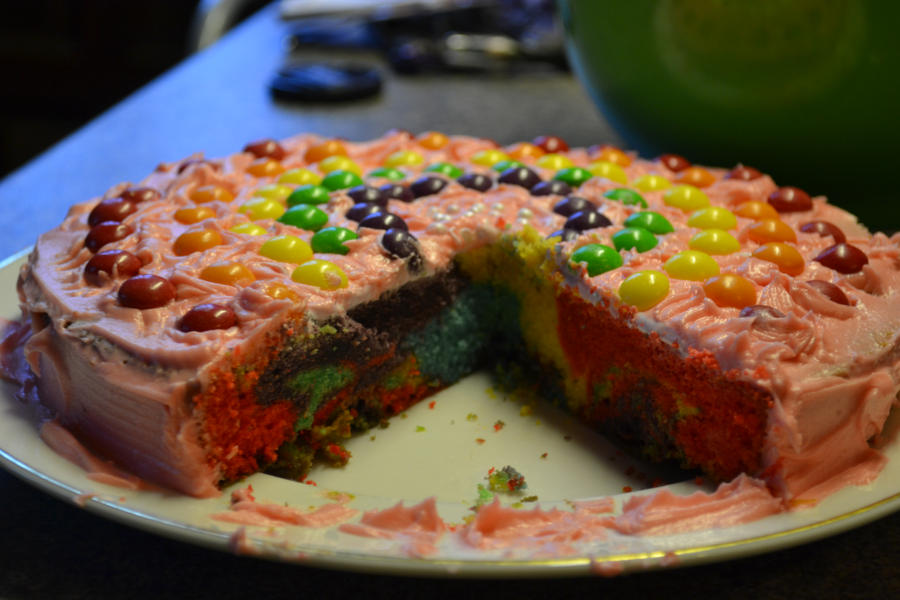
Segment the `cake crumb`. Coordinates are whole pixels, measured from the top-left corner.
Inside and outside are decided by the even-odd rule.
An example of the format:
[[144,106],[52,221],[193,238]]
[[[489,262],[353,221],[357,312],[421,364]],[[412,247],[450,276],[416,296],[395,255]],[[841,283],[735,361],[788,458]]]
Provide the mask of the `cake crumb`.
[[520,416],[530,416],[533,412],[533,407],[530,405],[523,405],[520,409]]
[[[478,496],[475,505],[471,508],[474,510],[481,506],[494,500],[495,495],[499,493],[504,494],[520,495],[522,491],[527,488],[527,484],[523,475],[512,466],[508,465],[500,469],[493,467],[490,468],[486,477],[487,485],[481,483],[477,484],[477,492]],[[517,507],[514,503],[512,507]],[[526,501],[523,499],[518,502]],[[538,498],[533,496],[535,500]]]
[[473,413],[468,413],[466,417],[466,420],[472,422],[476,421],[478,419],[477,414]]
[[424,426],[418,425],[417,425],[415,429],[416,432],[422,432],[426,431],[426,428]]
[[545,452],[540,455],[541,460],[542,459],[546,459],[548,456],[548,452]]
[[498,420],[494,423],[493,428],[495,432],[498,432],[505,427],[505,423],[501,420]]
[[476,440],[475,440],[477,444],[484,444],[486,440],[483,438],[476,438]]
[[436,403],[437,402],[433,400],[428,403],[428,408],[433,410],[435,407]]

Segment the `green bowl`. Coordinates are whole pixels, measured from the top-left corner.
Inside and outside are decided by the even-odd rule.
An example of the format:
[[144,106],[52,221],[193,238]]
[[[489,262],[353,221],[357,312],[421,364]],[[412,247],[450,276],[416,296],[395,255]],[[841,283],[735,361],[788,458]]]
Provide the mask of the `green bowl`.
[[628,146],[649,157],[672,151],[700,164],[727,166],[742,163],[770,173],[779,185],[795,185],[855,212],[863,222],[876,229],[900,229],[900,193],[893,186],[898,168],[900,129],[900,2],[872,0],[559,0],[567,41],[567,49],[574,71]]

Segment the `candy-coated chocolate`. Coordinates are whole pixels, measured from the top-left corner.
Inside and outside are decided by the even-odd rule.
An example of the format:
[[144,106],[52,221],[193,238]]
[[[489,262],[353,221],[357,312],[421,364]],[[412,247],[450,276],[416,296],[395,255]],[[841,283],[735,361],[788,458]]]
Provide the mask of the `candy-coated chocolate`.
[[398,183],[390,182],[384,184],[379,188],[385,200],[385,207],[389,200],[398,200],[404,202],[412,202],[415,198],[415,196],[409,188],[410,187]]
[[806,282],[806,284],[815,289],[833,302],[844,305],[851,305],[849,298],[846,295],[836,284],[822,280],[811,280]]
[[175,220],[183,224],[194,224],[216,216],[215,210],[207,206],[197,206],[195,207],[187,207],[176,210],[173,216]]
[[691,163],[685,158],[677,154],[667,153],[659,156],[656,160],[671,171],[678,172],[683,171],[691,167]]
[[126,200],[136,203],[152,202],[161,199],[161,194],[158,190],[145,186],[138,186],[136,187],[129,187],[120,193],[120,197]]
[[325,158],[318,163],[318,168],[324,175],[338,170],[351,172],[357,175],[361,175],[362,171],[358,164],[347,156],[336,155]]
[[568,217],[578,212],[586,210],[592,210],[596,211],[598,207],[592,202],[584,198],[576,196],[569,196],[564,198],[554,205],[553,210],[557,214]]
[[219,261],[211,264],[203,268],[200,273],[200,278],[209,281],[216,283],[234,286],[240,284],[247,284],[255,281],[255,277],[251,270],[244,265],[238,262],[224,261]]
[[447,180],[441,177],[433,175],[418,177],[408,188],[416,198],[440,193],[448,184]]
[[561,239],[561,241],[572,241],[576,239],[580,236],[580,232],[575,230],[569,229],[564,228],[551,233],[547,236],[547,240],[548,239],[556,237]]
[[479,173],[467,173],[457,179],[458,183],[467,188],[482,192],[484,192],[492,188],[495,182],[490,176]]
[[596,160],[610,162],[625,168],[632,163],[631,157],[623,151],[612,146],[603,146],[593,158]]
[[719,274],[720,270],[718,263],[708,254],[694,250],[685,250],[674,255],[665,262],[663,267],[670,277],[675,279],[695,281],[704,281]]
[[559,195],[564,196],[570,194],[572,191],[572,187],[566,182],[554,179],[549,181],[544,181],[537,183],[530,191],[533,196]]
[[304,160],[308,163],[317,163],[326,158],[331,156],[340,155],[347,156],[347,151],[346,146],[340,140],[330,139],[311,146],[304,152]]
[[719,306],[742,309],[757,303],[757,293],[755,285],[747,279],[734,273],[725,273],[710,278],[703,286],[706,295]]
[[286,203],[289,207],[301,204],[317,205],[327,203],[330,198],[330,190],[322,185],[310,184],[305,184],[299,186],[290,193],[286,199]]
[[553,179],[566,182],[570,185],[575,187],[579,186],[594,176],[593,174],[585,168],[577,167],[569,167],[557,171]]
[[300,300],[299,295],[291,288],[279,282],[274,282],[267,285],[265,289],[266,295],[276,300],[290,300],[296,302]]
[[617,250],[635,250],[638,252],[645,252],[655,247],[658,243],[657,238],[649,231],[645,229],[637,227],[627,227],[612,235],[612,240],[614,245]]
[[446,134],[436,131],[427,131],[418,135],[416,138],[418,144],[430,150],[437,150],[446,146],[450,140]]
[[696,211],[688,218],[687,225],[701,229],[717,228],[725,230],[737,227],[737,220],[735,214],[723,207],[719,206],[710,206]]
[[726,255],[739,251],[741,246],[737,239],[725,230],[711,228],[699,232],[693,236],[689,242],[689,247],[692,249],[702,251],[712,255]]
[[164,306],[173,300],[176,295],[176,288],[168,279],[152,274],[140,274],[129,278],[122,283],[117,292],[117,298],[120,305],[131,308],[144,309],[158,308]]
[[670,222],[662,215],[654,211],[640,211],[631,215],[625,219],[624,223],[626,227],[641,228],[655,234],[665,234],[674,232],[674,228]]
[[359,175],[350,171],[336,170],[327,174],[322,180],[321,185],[330,191],[334,191],[349,188],[363,184],[363,181]]
[[532,159],[536,159],[542,156],[546,153],[544,149],[530,142],[521,142],[512,145],[506,149],[507,154],[514,160],[520,160],[528,158]]
[[383,167],[379,167],[374,169],[367,174],[367,177],[374,178],[383,178],[395,181],[402,181],[406,176],[403,172],[395,168]]
[[215,201],[222,202],[231,202],[234,198],[232,193],[227,189],[223,187],[215,185],[205,185],[196,188],[189,193],[189,198],[196,203],[206,203]]
[[803,190],[799,188],[791,186],[786,186],[777,189],[770,194],[767,199],[768,203],[780,213],[799,212],[811,210],[813,206],[810,196]]
[[730,170],[725,176],[726,179],[734,179],[742,181],[750,181],[762,177],[762,173],[755,168],[742,165],[738,165]]
[[560,137],[552,135],[540,135],[532,140],[532,144],[542,149],[546,153],[552,153],[565,152],[569,150],[568,144]]
[[600,177],[608,179],[622,185],[628,184],[628,176],[621,166],[608,161],[597,161],[592,163],[586,168],[596,177]]
[[349,253],[349,248],[343,243],[350,240],[358,239],[358,235],[351,230],[343,227],[328,227],[320,230],[313,235],[310,242],[313,252],[345,255]]
[[313,251],[306,241],[296,236],[288,235],[277,235],[268,240],[260,247],[259,254],[268,258],[281,262],[285,262],[297,264],[301,264],[311,259],[313,255]]
[[252,220],[277,219],[285,212],[285,205],[276,200],[260,197],[254,197],[241,205],[238,209],[239,212],[245,214]]
[[591,229],[607,227],[612,225],[611,221],[604,215],[593,209],[586,209],[574,213],[570,215],[564,225],[564,229],[569,229],[577,231],[583,231]]
[[760,244],[772,241],[785,242],[797,242],[796,233],[790,226],[779,219],[762,219],[752,225],[747,229],[748,237],[752,240]]
[[832,223],[827,221],[818,220],[805,223],[799,227],[799,231],[806,233],[815,233],[822,237],[832,237],[835,243],[842,243],[846,241],[846,237],[842,230]]
[[553,153],[549,153],[544,155],[537,159],[536,164],[538,167],[555,171],[574,166],[574,163],[565,155]]
[[431,172],[440,174],[452,179],[460,177],[464,172],[462,169],[452,164],[445,162],[440,162],[429,165],[425,170],[427,172]]
[[362,219],[359,223],[359,228],[367,228],[385,230],[394,228],[397,229],[408,230],[408,226],[400,216],[392,213],[382,211],[371,214]]
[[754,200],[745,202],[739,205],[734,211],[736,215],[758,221],[765,219],[779,219],[778,212],[768,203]]
[[[388,202],[389,197],[387,196],[385,187],[379,188],[365,184],[348,189],[345,193],[356,203],[364,202],[376,204],[382,207],[386,207]],[[393,188],[393,184],[387,184],[387,189]]]
[[492,148],[477,152],[469,158],[470,161],[475,164],[486,167],[490,167],[503,160],[508,160],[511,158],[504,152],[496,148]]
[[617,291],[621,301],[627,305],[633,306],[639,311],[644,311],[650,309],[661,301],[669,294],[669,280],[663,272],[656,270],[644,270],[633,274],[624,280]]
[[799,251],[791,245],[780,242],[768,242],[758,247],[752,252],[752,256],[759,259],[776,264],[781,271],[792,276],[797,276],[801,274],[805,267],[805,262]]
[[400,150],[389,155],[384,161],[383,166],[393,168],[404,166],[414,166],[421,165],[424,161],[423,155],[417,152],[410,150]]
[[362,221],[366,217],[375,213],[381,212],[384,208],[372,203],[358,203],[354,205],[345,213],[345,217],[351,220],[358,222]]
[[284,166],[277,160],[270,158],[260,158],[253,161],[247,168],[247,172],[257,177],[275,177],[281,175],[285,170]]
[[317,231],[323,227],[328,221],[328,214],[323,211],[314,205],[298,204],[286,210],[278,219],[279,222],[309,231]]
[[588,275],[592,277],[623,266],[623,259],[617,250],[607,245],[597,243],[595,244],[588,244],[577,249],[571,256],[570,261],[573,263],[584,263],[587,269]]
[[606,198],[620,202],[625,205],[638,206],[645,208],[648,206],[646,200],[636,191],[626,188],[617,188],[606,191],[603,195]]
[[258,158],[263,157],[267,157],[279,160],[283,159],[286,155],[286,151],[276,140],[269,138],[265,138],[250,142],[244,147],[244,151],[252,154]]
[[491,169],[499,173],[511,168],[518,167],[524,167],[525,165],[519,161],[510,159],[508,159],[499,161],[491,166]]
[[84,265],[84,279],[92,285],[99,286],[104,284],[104,277],[99,274],[104,272],[108,278],[130,277],[136,274],[142,266],[141,261],[134,255],[127,251],[119,249],[111,249],[98,252]]
[[381,238],[381,244],[387,253],[393,257],[400,258],[405,258],[410,257],[419,253],[417,239],[405,229],[391,228],[385,231]]
[[654,174],[646,174],[640,176],[633,181],[632,185],[639,190],[645,192],[665,190],[671,188],[671,182],[663,176]]
[[182,317],[179,323],[179,329],[184,332],[201,332],[219,329],[227,329],[237,325],[237,317],[233,309],[225,305],[213,303],[205,303],[193,307]]
[[123,239],[135,231],[129,225],[117,222],[101,222],[90,229],[85,239],[85,247],[92,252],[95,253],[101,248],[106,245]]
[[679,183],[691,185],[698,188],[704,188],[709,186],[717,181],[716,176],[706,169],[698,166],[692,166],[676,174],[675,181]]
[[292,280],[300,283],[310,285],[327,290],[331,290],[348,287],[348,279],[344,271],[337,265],[329,261],[318,259],[313,259],[302,264],[294,269],[291,275]]
[[864,252],[855,246],[844,242],[835,244],[825,249],[816,256],[814,260],[831,269],[843,274],[849,274],[861,271],[865,265],[869,262],[868,258]]
[[259,187],[253,193],[254,196],[263,197],[283,201],[293,192],[294,188],[284,184],[274,183],[270,183]]
[[529,190],[542,181],[541,177],[533,170],[523,165],[518,167],[512,167],[503,171],[498,178],[498,182],[508,184],[519,186]]
[[692,185],[684,184],[680,184],[669,189],[664,193],[663,200],[666,205],[681,209],[686,212],[693,212],[706,207],[710,206],[710,201],[706,193]]
[[305,168],[300,167],[289,169],[277,178],[278,183],[300,185],[312,184],[316,185],[320,184],[322,177],[317,173]]
[[202,228],[187,231],[178,236],[173,243],[173,251],[178,256],[183,256],[197,252],[203,251],[222,244],[224,240],[216,230]]
[[128,216],[134,213],[137,209],[136,203],[121,197],[115,197],[102,200],[93,208],[88,217],[88,226],[93,226],[103,222],[121,222]]
[[236,233],[248,235],[264,235],[268,230],[253,222],[244,222],[231,227],[229,231]]

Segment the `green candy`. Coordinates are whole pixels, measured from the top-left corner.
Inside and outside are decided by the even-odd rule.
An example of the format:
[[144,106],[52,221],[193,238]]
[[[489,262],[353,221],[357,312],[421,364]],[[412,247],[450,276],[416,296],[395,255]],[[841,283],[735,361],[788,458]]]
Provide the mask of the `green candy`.
[[278,220],[279,222],[302,229],[312,231],[317,231],[323,227],[328,221],[328,215],[316,206],[305,204],[299,204],[288,209]]
[[367,175],[367,177],[374,178],[385,178],[394,181],[399,181],[405,179],[405,174],[398,169],[386,167],[380,167],[370,171]]
[[626,228],[612,235],[612,240],[617,250],[628,250],[635,249],[639,252],[645,252],[655,247],[658,243],[656,237],[649,231],[645,229],[637,227],[626,227]]
[[577,249],[571,256],[571,261],[575,263],[585,263],[588,273],[588,275],[592,277],[619,267],[623,265],[623,260],[618,251],[613,248],[603,244],[588,244]]
[[300,204],[315,205],[327,203],[330,197],[330,192],[328,188],[318,185],[306,184],[297,187],[287,198],[286,202],[289,208]]
[[520,162],[510,159],[504,159],[493,164],[491,168],[495,171],[502,172],[508,169],[521,167],[526,165]]
[[340,170],[336,170],[327,174],[322,180],[321,185],[329,190],[334,191],[353,187],[364,184],[362,178],[354,173],[349,171]]
[[626,205],[638,205],[645,209],[648,206],[644,198],[638,193],[630,189],[624,188],[618,188],[616,189],[609,190],[602,195],[607,198],[618,201]]
[[349,248],[344,245],[344,242],[359,238],[356,233],[349,229],[341,227],[327,227],[316,232],[311,239],[311,246],[313,251],[317,253],[339,254],[345,255],[349,252]]
[[655,234],[661,234],[672,233],[674,229],[670,222],[663,216],[657,212],[649,211],[641,211],[633,214],[626,218],[624,224],[628,227],[644,229]]
[[431,172],[438,173],[453,179],[460,177],[464,172],[463,170],[449,163],[443,162],[436,163],[429,166],[424,170],[427,172]]
[[577,187],[593,177],[592,173],[586,169],[579,167],[570,167],[561,169],[554,175],[553,179],[565,182],[571,186]]

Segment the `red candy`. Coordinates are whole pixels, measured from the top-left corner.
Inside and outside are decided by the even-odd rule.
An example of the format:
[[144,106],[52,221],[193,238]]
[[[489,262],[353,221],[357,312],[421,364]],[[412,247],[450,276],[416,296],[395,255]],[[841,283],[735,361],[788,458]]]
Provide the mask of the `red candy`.
[[131,277],[139,271],[142,265],[141,260],[126,250],[112,249],[99,252],[92,257],[86,264],[84,270],[84,278],[91,284],[97,286],[103,285],[105,279],[99,273],[104,272],[111,278],[120,277]]
[[179,329],[184,332],[197,331],[199,332],[217,329],[227,329],[237,324],[237,318],[233,310],[229,307],[219,304],[208,303],[198,305],[194,307],[183,316],[179,325]]
[[254,155],[259,158],[267,157],[280,160],[286,156],[286,152],[282,146],[276,141],[269,138],[254,141],[247,144],[243,150]]
[[846,241],[846,238],[842,230],[835,225],[827,221],[812,221],[802,225],[799,229],[801,232],[808,233],[815,233],[822,237],[830,236],[834,239],[835,243],[842,243]]
[[148,187],[140,186],[142,187],[136,187],[128,188],[118,195],[123,199],[134,203],[149,202],[157,200],[162,196],[158,190]]
[[768,198],[768,203],[774,207],[779,213],[798,212],[812,210],[812,201],[809,195],[804,191],[798,188],[791,186],[786,186],[778,189],[771,193]]
[[725,179],[734,179],[742,181],[752,181],[762,176],[762,173],[758,170],[752,167],[748,167],[743,165],[738,165],[725,175]]
[[118,222],[109,221],[100,223],[92,227],[85,239],[85,245],[91,252],[95,253],[102,247],[108,244],[122,239],[133,233],[133,229],[129,226]]
[[686,159],[679,155],[670,153],[661,155],[656,159],[658,161],[671,171],[679,172],[689,168],[692,164]]
[[151,274],[142,274],[131,277],[122,283],[118,291],[118,301],[122,306],[140,309],[148,309],[162,307],[175,298],[176,293],[175,286],[167,279]]
[[868,263],[868,258],[863,251],[856,247],[846,243],[837,243],[825,249],[813,259],[827,267],[843,274],[849,274],[861,271],[864,265]]
[[836,303],[844,305],[850,305],[850,301],[843,291],[837,286],[829,282],[821,280],[812,280],[805,282],[809,285],[824,295],[830,300]]
[[93,227],[103,222],[120,222],[137,210],[135,203],[122,197],[106,198],[96,205],[89,215],[88,220],[88,224]]
[[551,153],[564,152],[569,150],[569,147],[567,143],[559,137],[550,135],[543,135],[535,138],[532,143],[542,149],[547,153]]

